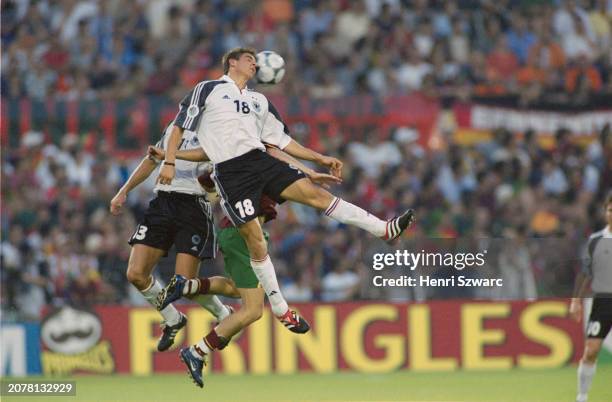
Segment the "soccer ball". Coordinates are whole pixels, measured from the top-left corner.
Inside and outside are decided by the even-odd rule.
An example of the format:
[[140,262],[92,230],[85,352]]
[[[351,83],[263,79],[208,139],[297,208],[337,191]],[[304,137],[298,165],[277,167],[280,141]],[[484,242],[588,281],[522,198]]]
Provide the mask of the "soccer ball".
[[256,55],[258,69],[257,74],[257,82],[264,84],[276,84],[281,81],[285,73],[285,64],[284,60],[280,55],[273,51],[261,51]]

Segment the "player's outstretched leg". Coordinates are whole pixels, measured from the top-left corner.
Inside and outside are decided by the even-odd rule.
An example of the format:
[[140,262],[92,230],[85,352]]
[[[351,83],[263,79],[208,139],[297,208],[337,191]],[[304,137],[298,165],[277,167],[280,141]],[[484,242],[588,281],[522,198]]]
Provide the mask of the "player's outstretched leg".
[[309,179],[301,179],[293,183],[283,190],[280,196],[287,200],[301,203],[323,211],[326,216],[345,224],[358,227],[388,242],[392,242],[399,237],[410,225],[414,220],[414,211],[409,209],[401,215],[387,221],[381,219],[363,209],[340,198],[335,196],[324,189],[315,185]]
[[[216,295],[222,295],[227,297],[238,298],[240,296],[236,288],[231,281],[226,278],[218,276],[210,278],[205,277],[188,279],[181,275],[175,274],[170,281],[157,297],[155,305],[158,310],[162,310],[173,302],[182,297],[192,298],[199,295],[205,296]],[[233,307],[226,305],[220,305],[228,310],[228,314],[226,314],[222,317],[216,317],[221,320],[233,312]]]
[[179,356],[181,361],[187,366],[187,370],[188,374],[192,380],[198,387],[202,388],[204,384],[203,381],[203,376],[202,372],[205,364],[204,358],[200,359],[193,355],[190,348],[184,348],[180,350]]

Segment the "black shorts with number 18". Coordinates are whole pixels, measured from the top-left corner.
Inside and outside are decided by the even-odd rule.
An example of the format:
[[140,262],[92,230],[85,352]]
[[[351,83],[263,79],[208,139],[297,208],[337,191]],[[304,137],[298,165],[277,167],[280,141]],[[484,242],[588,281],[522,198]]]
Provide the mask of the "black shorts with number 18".
[[204,196],[172,192],[159,191],[156,198],[151,201],[142,221],[138,225],[135,232],[129,240],[129,245],[142,244],[166,251],[166,255],[171,246],[175,244],[177,253],[186,253],[202,259],[214,258],[216,250],[216,245],[211,205]]
[[212,177],[216,185],[222,200],[221,204],[224,211],[233,224],[238,226],[255,218],[260,215],[260,200],[263,193],[279,203],[285,202],[280,196],[284,189],[296,181],[306,177],[302,171],[284,162],[279,160],[260,150],[253,150],[241,156],[216,164]]

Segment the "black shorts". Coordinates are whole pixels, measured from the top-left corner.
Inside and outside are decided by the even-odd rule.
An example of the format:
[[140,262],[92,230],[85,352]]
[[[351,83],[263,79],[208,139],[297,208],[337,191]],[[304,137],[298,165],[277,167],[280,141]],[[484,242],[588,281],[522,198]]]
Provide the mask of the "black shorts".
[[225,213],[235,226],[239,226],[259,216],[260,212],[260,200],[263,193],[279,203],[284,201],[280,196],[283,190],[296,181],[306,177],[304,173],[295,167],[279,160],[260,150],[253,150],[241,156],[216,164],[212,177],[215,182],[222,200],[221,204]]
[[597,338],[604,339],[610,331],[612,326],[612,294],[597,294],[594,298],[587,328],[587,338]]
[[204,196],[193,195],[173,192],[165,192],[159,191],[157,197],[150,202],[143,219],[138,225],[135,232],[129,241],[129,245],[142,244],[159,249],[167,251],[175,244],[177,253],[184,253],[192,255],[201,259],[214,258],[216,250],[216,245],[211,205]]

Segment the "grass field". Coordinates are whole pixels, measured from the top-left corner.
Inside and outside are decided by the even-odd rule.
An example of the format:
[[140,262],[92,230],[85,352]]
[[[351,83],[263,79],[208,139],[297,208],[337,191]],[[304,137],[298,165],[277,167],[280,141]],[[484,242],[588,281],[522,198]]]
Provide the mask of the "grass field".
[[[211,375],[206,378],[204,389],[196,388],[186,375],[158,375],[149,377],[117,376],[87,376],[75,377],[77,388],[77,397],[2,397],[2,401],[31,402],[42,401],[61,402],[99,401],[154,402],[187,402],[196,401],[219,402],[312,402],[316,401],[341,402],[384,401],[425,402],[574,402],[576,370],[572,367],[562,369],[541,371],[518,370],[498,372],[411,373],[407,372],[379,375],[346,373],[327,375],[309,374],[289,375],[243,376]],[[612,388],[609,383],[612,378],[612,365],[599,365],[588,402],[612,402]]]

